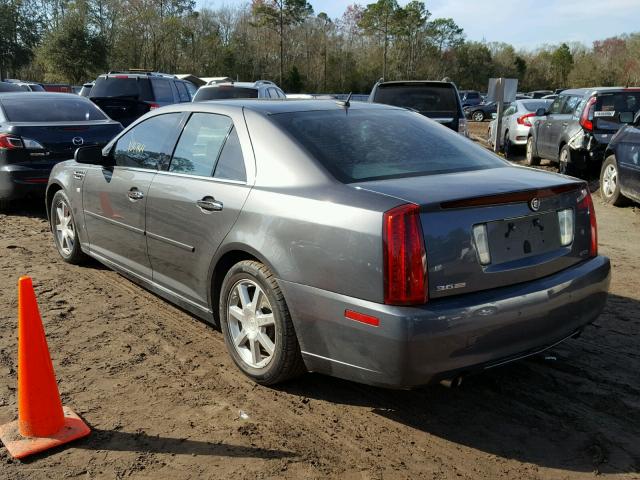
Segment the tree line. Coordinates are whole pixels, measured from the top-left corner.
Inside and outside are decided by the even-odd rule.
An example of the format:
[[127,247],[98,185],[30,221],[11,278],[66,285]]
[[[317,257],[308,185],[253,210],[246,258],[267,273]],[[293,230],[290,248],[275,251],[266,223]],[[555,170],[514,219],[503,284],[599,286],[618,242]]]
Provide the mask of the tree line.
[[0,77],[77,84],[92,80],[105,71],[139,68],[172,73],[191,73],[198,76],[227,76],[241,80],[272,79],[289,92],[341,92],[368,93],[377,79],[439,79],[449,76],[460,88],[485,90],[490,77],[519,78],[520,91],[602,85],[640,85],[640,33],[626,34],[585,45],[579,43],[545,44],[534,50],[518,50],[506,43],[469,40],[454,18],[434,18],[424,2],[415,0],[402,7],[394,0],[378,0],[374,3],[349,5],[340,18],[331,18],[324,12],[316,13],[306,0],[254,0],[241,6],[197,9],[194,0],[0,0]]

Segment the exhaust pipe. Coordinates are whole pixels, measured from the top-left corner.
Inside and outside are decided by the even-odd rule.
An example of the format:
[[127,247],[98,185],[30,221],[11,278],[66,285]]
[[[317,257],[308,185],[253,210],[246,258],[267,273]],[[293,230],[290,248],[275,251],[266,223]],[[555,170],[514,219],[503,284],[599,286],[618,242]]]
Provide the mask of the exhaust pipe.
[[452,378],[440,380],[440,384],[443,386],[447,388],[458,388],[462,385],[463,375],[459,375]]

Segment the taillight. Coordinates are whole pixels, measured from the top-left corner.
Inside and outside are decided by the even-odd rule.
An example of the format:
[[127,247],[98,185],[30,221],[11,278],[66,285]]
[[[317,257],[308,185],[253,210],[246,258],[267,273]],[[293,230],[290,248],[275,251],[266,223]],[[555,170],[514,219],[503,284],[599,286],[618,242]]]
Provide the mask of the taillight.
[[517,118],[517,122],[518,124],[526,126],[531,127],[532,125],[529,119],[535,116],[535,113],[528,113]]
[[581,115],[579,123],[584,129],[588,131],[592,131],[594,127],[593,122],[594,115],[593,117],[594,106],[596,102],[596,97],[594,96],[589,99],[589,100],[585,106]]
[[591,258],[597,256],[598,252],[597,224],[595,210],[591,195],[588,189],[583,188],[578,199],[578,208],[582,210],[587,210],[590,222],[590,243],[589,254]]
[[0,149],[10,150],[15,149],[20,149],[25,146],[20,138],[10,134],[0,134]]
[[149,110],[152,110],[160,108],[160,105],[156,103],[150,102],[149,103]]
[[419,206],[414,204],[406,204],[384,212],[383,221],[384,284],[384,300],[386,304],[399,305],[419,304],[426,303],[428,299],[428,287],[426,265],[426,255],[419,213]]

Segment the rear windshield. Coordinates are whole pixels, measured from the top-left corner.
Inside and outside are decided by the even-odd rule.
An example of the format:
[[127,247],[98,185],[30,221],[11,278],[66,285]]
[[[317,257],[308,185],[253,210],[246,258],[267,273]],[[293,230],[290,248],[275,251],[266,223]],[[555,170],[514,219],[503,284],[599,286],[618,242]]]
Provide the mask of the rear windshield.
[[92,88],[90,96],[93,98],[98,97],[129,97],[143,101],[154,101],[149,81],[147,78],[122,76],[123,77],[116,76],[114,77],[99,77]]
[[8,97],[3,98],[1,102],[7,120],[13,122],[60,122],[98,120],[108,119],[92,102],[82,97],[71,98],[58,94],[52,93],[45,96],[32,97],[27,100],[22,96],[15,99]]
[[231,87],[216,87],[212,88],[202,88],[198,90],[193,101],[218,100],[223,99],[246,98],[258,98],[258,90],[253,88]]
[[628,92],[600,93],[597,97],[594,112],[593,114],[597,129],[610,130],[616,130],[620,128],[619,115],[622,112],[630,112],[637,113],[640,109],[640,91],[630,91]]
[[279,114],[271,116],[282,128],[293,136],[312,155],[341,182],[347,183],[371,180],[446,173],[501,167],[506,166],[504,161],[456,133],[418,114],[407,111],[381,109],[377,110],[350,110],[314,111]]
[[458,99],[454,88],[448,85],[438,86],[415,84],[417,85],[380,85],[376,91],[374,101],[377,103],[382,103],[412,109],[425,114],[427,113],[457,115],[458,111]]
[[540,108],[548,108],[549,106],[552,102],[552,100],[545,100],[543,101],[537,101],[539,102],[532,101],[528,101],[522,102],[523,107],[528,111],[531,112],[535,112]]

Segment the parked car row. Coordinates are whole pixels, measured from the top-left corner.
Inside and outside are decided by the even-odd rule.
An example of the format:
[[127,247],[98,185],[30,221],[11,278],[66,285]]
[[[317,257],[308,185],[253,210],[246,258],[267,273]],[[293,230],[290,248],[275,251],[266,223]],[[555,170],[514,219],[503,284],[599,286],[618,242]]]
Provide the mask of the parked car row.
[[[270,81],[238,82],[218,78],[197,91],[173,75],[128,70],[101,75],[90,88],[89,96],[43,93],[0,93],[0,199],[43,194],[56,248],[65,262],[80,263],[89,255],[191,313],[221,326],[230,356],[241,371],[260,384],[276,384],[309,370],[388,387],[409,387],[459,376],[533,354],[576,334],[597,318],[606,300],[610,271],[609,260],[598,255],[595,211],[587,184],[576,178],[515,166],[460,136],[467,133],[463,98],[453,83],[444,81],[378,81],[365,102],[356,102],[351,94],[339,99],[282,101],[286,94]],[[568,132],[571,118],[554,117],[570,107],[583,133],[569,139],[576,159],[594,150],[603,159],[601,196],[610,203],[620,204],[640,191],[638,91],[633,89],[593,89],[562,91],[556,100],[522,99],[508,106],[500,135],[509,149],[542,138],[541,122],[555,122]]]

